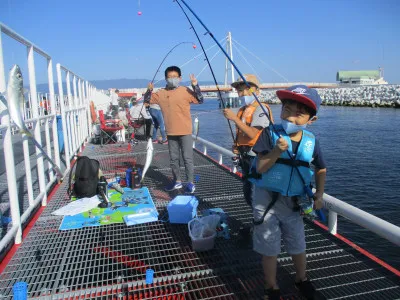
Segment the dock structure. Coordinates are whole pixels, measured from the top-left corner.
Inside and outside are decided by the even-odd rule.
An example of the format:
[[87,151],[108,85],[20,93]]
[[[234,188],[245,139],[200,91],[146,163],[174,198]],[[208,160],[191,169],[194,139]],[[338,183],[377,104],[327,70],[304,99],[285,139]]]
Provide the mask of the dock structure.
[[[194,149],[196,188],[195,196],[199,199],[198,211],[211,208],[221,208],[227,213],[231,239],[217,238],[214,249],[206,252],[193,252],[186,224],[171,224],[165,220],[127,227],[124,223],[64,231],[58,230],[63,218],[50,213],[69,203],[66,180],[49,196],[47,206],[36,214],[32,223],[25,229],[23,243],[13,247],[2,263],[3,268],[0,277],[0,294],[3,299],[12,299],[12,287],[18,280],[28,283],[28,298],[47,299],[149,299],[262,299],[264,282],[261,264],[261,256],[253,251],[251,243],[244,243],[239,234],[239,229],[251,222],[252,214],[243,197],[241,177],[208,156]],[[400,295],[399,276],[369,258],[312,221],[306,220],[305,225],[307,247],[308,275],[318,290],[328,299],[398,299]],[[102,146],[87,144],[80,155],[85,155],[100,161],[100,167],[108,179],[117,175],[123,175],[126,168],[136,161],[136,166],[143,166],[146,158],[146,141],[141,142],[129,150],[126,144],[114,144]],[[163,188],[170,180],[171,172],[167,145],[156,145],[153,161],[144,181],[144,186],[148,187],[160,216],[166,216],[166,206],[179,192],[166,193]],[[278,260],[278,280],[284,299],[299,299],[294,285],[294,265],[283,247]],[[148,267],[154,270],[154,284],[146,284],[145,278]]]

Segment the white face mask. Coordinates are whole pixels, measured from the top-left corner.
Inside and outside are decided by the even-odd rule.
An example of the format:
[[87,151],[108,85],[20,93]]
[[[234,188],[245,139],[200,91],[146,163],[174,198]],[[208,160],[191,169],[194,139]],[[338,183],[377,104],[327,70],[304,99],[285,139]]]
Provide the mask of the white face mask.
[[286,120],[282,120],[282,122],[281,124],[286,133],[289,135],[293,133],[295,133],[302,130],[305,130],[307,126],[307,124],[301,125],[297,125],[290,122]]
[[252,95],[248,96],[240,96],[239,99],[247,105],[248,105],[252,104],[255,100],[254,96]]
[[168,78],[166,79],[168,87],[170,87],[175,88],[179,86],[180,79],[178,78]]

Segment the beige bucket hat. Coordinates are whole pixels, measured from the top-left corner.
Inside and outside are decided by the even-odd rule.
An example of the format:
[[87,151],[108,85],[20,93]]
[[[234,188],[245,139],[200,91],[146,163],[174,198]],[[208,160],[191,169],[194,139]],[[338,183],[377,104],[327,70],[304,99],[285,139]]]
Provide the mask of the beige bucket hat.
[[[246,80],[249,84],[254,86],[258,88],[260,84],[258,79],[257,78],[254,74],[246,74],[242,75],[244,76]],[[236,87],[240,85],[240,84],[244,84],[243,78],[239,77],[236,82],[235,82],[230,85],[234,88],[238,88]]]

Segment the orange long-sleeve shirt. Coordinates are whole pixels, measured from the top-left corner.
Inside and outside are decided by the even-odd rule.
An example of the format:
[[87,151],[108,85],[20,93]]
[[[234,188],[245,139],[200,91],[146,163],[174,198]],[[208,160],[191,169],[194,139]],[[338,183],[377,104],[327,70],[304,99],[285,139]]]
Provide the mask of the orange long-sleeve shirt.
[[[154,93],[152,93],[149,102],[151,104],[157,104],[160,106],[163,116],[167,134],[175,136],[192,134],[192,121],[190,111],[190,104],[199,104],[203,103],[203,98],[198,86],[194,87],[196,92],[186,87],[180,86],[174,89],[162,89]],[[145,101],[147,100],[145,95]]]

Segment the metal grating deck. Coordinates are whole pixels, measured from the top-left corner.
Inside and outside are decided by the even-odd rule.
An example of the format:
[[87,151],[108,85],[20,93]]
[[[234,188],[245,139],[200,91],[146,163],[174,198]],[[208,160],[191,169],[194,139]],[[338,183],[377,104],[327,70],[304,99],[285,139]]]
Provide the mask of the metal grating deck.
[[[199,211],[207,208],[220,207],[229,215],[228,222],[231,229],[231,240],[217,239],[214,250],[198,253],[192,251],[187,226],[158,222],[128,227],[123,224],[96,227],[67,231],[58,231],[62,218],[50,214],[56,209],[68,203],[67,191],[67,180],[61,185],[13,257],[0,277],[0,299],[12,299],[12,285],[17,281],[28,282],[29,298],[64,299],[93,298],[108,299],[262,299],[263,279],[260,260],[261,256],[252,251],[251,247],[240,244],[237,234],[238,228],[251,221],[251,211],[243,199],[240,179],[195,151],[196,196],[199,200]],[[343,242],[330,235],[324,230],[307,221],[305,227],[307,237],[308,275],[313,281],[317,289],[328,299],[400,299],[400,281],[398,277],[364,256]],[[146,143],[140,143],[129,152],[126,145],[107,145],[103,147],[88,145],[82,154],[99,160],[106,177],[112,177],[115,173],[123,175],[127,166],[135,161],[139,165],[143,165],[146,157]],[[164,192],[163,188],[171,175],[167,145],[156,145],[152,164],[143,184],[148,187],[161,216],[165,213],[167,204],[177,194]],[[293,285],[294,268],[290,257],[283,248],[279,259],[278,280],[285,299],[298,299]],[[145,285],[145,270],[150,267],[155,270],[153,285]]]

